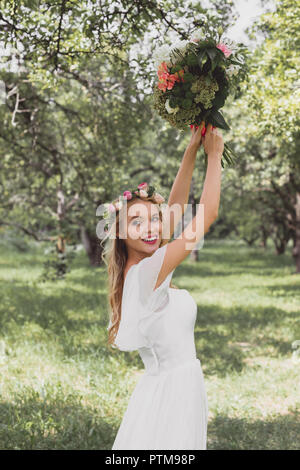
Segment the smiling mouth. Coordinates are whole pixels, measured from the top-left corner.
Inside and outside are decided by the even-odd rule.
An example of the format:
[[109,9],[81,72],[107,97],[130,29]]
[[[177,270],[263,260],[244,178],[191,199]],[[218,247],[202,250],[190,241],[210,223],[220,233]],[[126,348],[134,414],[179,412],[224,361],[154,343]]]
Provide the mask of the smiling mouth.
[[151,237],[142,239],[143,242],[149,244],[155,244],[158,239],[158,236],[155,236]]

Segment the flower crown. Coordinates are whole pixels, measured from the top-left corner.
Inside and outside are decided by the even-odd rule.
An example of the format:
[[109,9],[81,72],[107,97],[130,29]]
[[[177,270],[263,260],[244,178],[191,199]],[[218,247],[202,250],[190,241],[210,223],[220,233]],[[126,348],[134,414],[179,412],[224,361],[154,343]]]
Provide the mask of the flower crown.
[[[137,188],[131,191],[129,190],[124,191],[122,196],[110,203],[104,204],[105,210],[103,214],[103,219],[110,219],[111,215],[122,209],[125,200],[130,200],[135,197],[143,198],[147,198],[152,197],[158,205],[165,201],[164,197],[156,191],[154,186],[150,186],[147,182],[143,182],[138,185]],[[104,229],[107,233],[109,226],[109,222],[106,222]]]

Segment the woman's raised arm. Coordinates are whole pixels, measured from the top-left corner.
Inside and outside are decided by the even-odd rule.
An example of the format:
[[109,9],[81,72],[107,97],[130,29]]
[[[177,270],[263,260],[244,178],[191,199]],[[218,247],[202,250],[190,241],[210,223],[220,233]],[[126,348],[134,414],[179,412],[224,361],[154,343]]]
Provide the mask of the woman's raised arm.
[[188,202],[189,195],[192,176],[194,168],[197,152],[201,145],[201,132],[204,125],[203,121],[196,131],[195,126],[193,127],[191,138],[183,156],[180,166],[172,187],[168,201],[168,203],[164,211],[163,224],[163,240],[160,246],[162,246],[168,242],[172,236],[177,225],[181,219],[185,210],[185,206]]
[[163,282],[167,275],[179,265],[188,255],[208,231],[211,225],[217,219],[220,200],[221,182],[221,161],[224,145],[222,135],[220,131],[216,129],[212,130],[212,126],[209,124],[205,136],[201,139],[208,157],[208,161],[206,175],[202,194],[200,200],[200,205],[194,217],[178,238],[173,241],[168,243],[166,250],[164,261],[157,279],[156,288]]

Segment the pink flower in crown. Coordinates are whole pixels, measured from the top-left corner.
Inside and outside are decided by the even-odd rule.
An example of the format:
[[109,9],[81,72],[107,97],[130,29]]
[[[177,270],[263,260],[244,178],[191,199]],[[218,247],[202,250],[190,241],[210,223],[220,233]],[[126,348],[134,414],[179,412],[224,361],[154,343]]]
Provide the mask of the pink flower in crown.
[[124,191],[123,196],[128,200],[130,200],[132,198],[132,194],[129,190],[125,190],[127,191]]
[[146,191],[142,189],[139,191],[139,195],[142,197],[148,197],[148,195],[147,191]]
[[122,207],[123,206],[122,201],[117,201],[115,205],[117,210],[120,210]]
[[164,197],[158,193],[157,194],[156,192],[154,197],[157,204],[160,204],[165,201]]
[[232,53],[232,51],[223,43],[219,43],[216,47],[221,50],[224,54],[227,59]]
[[110,203],[108,207],[108,211],[111,213],[115,212],[116,210],[115,206],[113,205],[115,204]]
[[148,188],[148,183],[146,182],[142,182],[144,183],[140,183],[138,186],[138,189],[141,190],[147,190]]

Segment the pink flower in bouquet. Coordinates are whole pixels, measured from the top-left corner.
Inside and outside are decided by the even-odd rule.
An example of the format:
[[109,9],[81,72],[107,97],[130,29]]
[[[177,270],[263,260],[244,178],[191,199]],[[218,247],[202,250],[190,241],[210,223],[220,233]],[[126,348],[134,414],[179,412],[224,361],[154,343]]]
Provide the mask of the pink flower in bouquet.
[[160,80],[161,79],[167,79],[167,78],[169,74],[166,62],[163,62],[159,65],[158,69],[157,74]]
[[124,190],[123,196],[128,200],[130,200],[132,197],[132,193],[130,191],[126,190],[125,192]]
[[232,51],[223,43],[219,43],[216,47],[221,50],[224,54],[227,59],[232,53]]
[[167,67],[166,62],[162,62],[158,68],[158,70],[157,74],[159,78],[158,88],[162,90],[163,91],[170,90],[175,86],[173,85],[177,82],[183,81],[184,70],[182,69],[174,74],[170,74]]
[[147,182],[143,182],[139,184],[138,187],[139,190],[147,190],[148,188],[148,184]]

